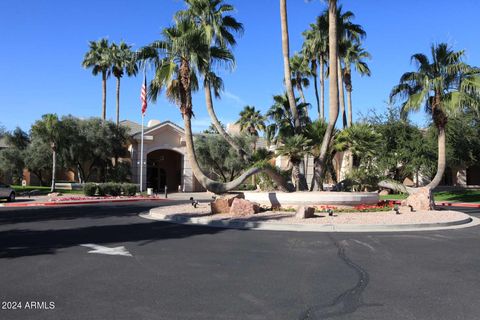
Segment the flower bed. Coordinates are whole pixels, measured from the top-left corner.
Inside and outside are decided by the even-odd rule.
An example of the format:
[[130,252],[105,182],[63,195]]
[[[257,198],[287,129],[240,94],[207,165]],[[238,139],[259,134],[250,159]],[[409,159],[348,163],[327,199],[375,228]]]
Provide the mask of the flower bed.
[[52,198],[51,201],[56,202],[82,201],[101,200],[107,200],[128,199],[149,199],[158,198],[154,196],[146,196],[136,195],[134,196],[78,196],[64,197],[60,197]]

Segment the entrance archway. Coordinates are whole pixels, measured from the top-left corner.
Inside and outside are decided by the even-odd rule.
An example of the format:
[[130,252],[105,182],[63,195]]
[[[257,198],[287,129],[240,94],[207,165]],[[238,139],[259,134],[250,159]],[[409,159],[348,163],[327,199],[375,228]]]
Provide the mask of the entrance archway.
[[154,192],[163,192],[166,185],[169,192],[176,192],[182,183],[182,171],[183,155],[175,151],[163,149],[148,153],[147,158],[147,188],[153,188]]

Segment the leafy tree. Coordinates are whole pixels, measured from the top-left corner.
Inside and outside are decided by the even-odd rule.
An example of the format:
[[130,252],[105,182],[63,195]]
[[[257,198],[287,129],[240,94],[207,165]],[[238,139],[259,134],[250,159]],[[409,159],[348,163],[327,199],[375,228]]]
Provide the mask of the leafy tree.
[[11,175],[14,184],[20,184],[23,178],[23,170],[25,166],[24,160],[24,156],[23,151],[17,148],[13,147],[9,147],[2,150],[0,150],[0,167],[2,172],[6,175]]
[[104,38],[97,41],[89,41],[89,51],[85,55],[82,64],[83,68],[91,68],[94,76],[101,74],[102,78],[102,118],[105,122],[106,118],[106,82],[108,77],[110,76],[112,63],[112,57],[110,48],[108,40]]
[[27,169],[37,177],[39,181],[41,186],[47,185],[49,181],[49,176],[51,177],[52,164],[51,149],[50,145],[41,139],[35,137],[24,151],[24,164]]
[[10,147],[12,147],[16,148],[20,150],[25,150],[30,142],[30,138],[29,138],[28,134],[19,127],[16,127],[16,128],[13,132],[5,134],[6,142]]
[[[220,134],[206,134],[204,135],[197,135],[195,138],[195,149],[198,160],[201,167],[211,179],[219,180],[225,183],[238,177],[241,173],[249,165],[243,159],[239,158],[235,150]],[[249,151],[248,144],[252,139],[245,136],[235,137],[237,143],[247,150]]]
[[57,165],[56,163],[57,149],[59,146],[60,137],[61,133],[58,116],[55,114],[44,114],[41,120],[36,121],[31,130],[32,134],[32,138],[36,138],[40,139],[44,142],[49,144],[51,148],[52,158],[52,177],[51,192],[55,192],[55,181],[56,169]]

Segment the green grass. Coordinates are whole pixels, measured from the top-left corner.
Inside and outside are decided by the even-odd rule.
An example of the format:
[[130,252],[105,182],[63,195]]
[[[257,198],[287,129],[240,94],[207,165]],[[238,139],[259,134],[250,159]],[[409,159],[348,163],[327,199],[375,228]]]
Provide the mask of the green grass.
[[[438,192],[434,192],[435,201],[443,201],[460,202],[464,202],[473,203],[480,202],[480,190],[476,190],[472,189],[472,190],[445,191]],[[393,195],[380,196],[380,200],[400,200],[404,199],[408,196],[404,194],[391,194]]]
[[[50,191],[50,187],[42,186],[29,186],[23,187],[19,185],[14,185],[10,186],[14,189],[17,194],[19,194],[25,192],[36,190],[38,190],[40,195],[46,195],[51,192]],[[57,190],[57,192],[64,194],[83,194],[83,190]]]

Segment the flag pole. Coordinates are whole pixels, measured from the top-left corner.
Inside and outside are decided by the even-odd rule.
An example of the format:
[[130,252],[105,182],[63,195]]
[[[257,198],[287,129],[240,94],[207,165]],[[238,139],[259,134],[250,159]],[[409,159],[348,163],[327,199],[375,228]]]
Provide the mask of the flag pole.
[[[142,112],[141,141],[141,147],[140,154],[141,152],[140,159],[140,192],[143,192],[143,178],[144,158],[144,115],[145,113],[143,109],[143,104],[142,107]],[[145,85],[146,86],[146,62],[144,65],[144,82],[141,86]],[[145,95],[145,100],[147,99]],[[146,87],[145,88],[146,91]]]

